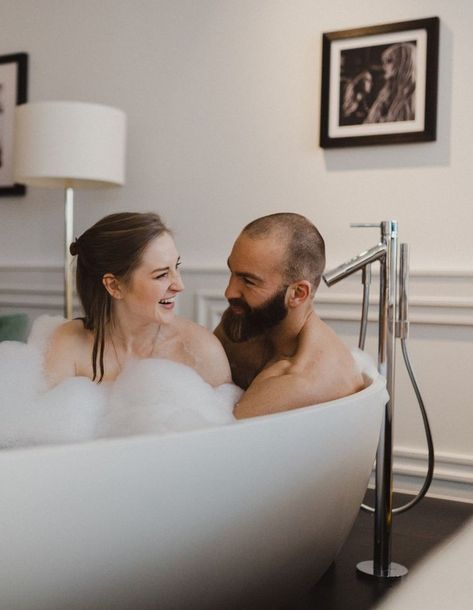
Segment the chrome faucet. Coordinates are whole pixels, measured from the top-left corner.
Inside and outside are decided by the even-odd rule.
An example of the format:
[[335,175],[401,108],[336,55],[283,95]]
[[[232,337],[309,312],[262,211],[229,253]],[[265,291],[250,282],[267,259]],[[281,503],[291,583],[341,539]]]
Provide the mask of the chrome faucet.
[[331,271],[326,272],[323,276],[324,281],[329,287],[357,271],[366,267],[375,261],[379,261],[381,266],[380,275],[378,358],[378,371],[386,377],[388,392],[393,403],[394,397],[394,378],[395,344],[397,304],[397,284],[398,268],[397,264],[398,246],[398,230],[397,221],[389,220],[377,224],[369,223],[352,223],[350,227],[363,228],[378,228],[381,232],[381,239],[378,244],[354,257]]
[[[429,489],[433,476],[435,459],[433,441],[425,406],[410,361],[407,345],[409,331],[408,310],[408,245],[404,243],[400,245],[399,266],[398,262],[398,238],[397,221],[389,220],[377,224],[363,223],[352,224],[351,227],[375,227],[381,230],[380,242],[368,250],[363,252],[331,271],[326,272],[323,277],[327,285],[330,286],[358,270],[362,269],[363,301],[359,345],[360,349],[364,349],[369,303],[369,287],[371,279],[371,263],[380,261],[380,288],[378,329],[378,371],[385,376],[389,398],[385,409],[376,458],[375,485],[375,508],[362,504],[361,509],[374,513],[374,560],[361,562],[356,567],[363,574],[380,579],[398,578],[407,574],[407,568],[399,564],[390,561],[391,545],[392,516],[409,510],[423,498]],[[417,399],[423,420],[428,450],[428,468],[424,483],[416,497],[404,505],[393,509],[392,503],[393,493],[393,470],[392,463],[393,441],[393,424],[396,338],[400,339],[405,365]]]
[[356,256],[338,267],[325,273],[323,277],[326,284],[330,286],[344,278],[376,261],[380,261],[380,286],[378,348],[378,370],[386,379],[389,400],[386,404],[377,452],[375,478],[376,482],[375,505],[374,560],[358,563],[357,568],[362,573],[379,578],[389,578],[402,576],[408,573],[404,566],[391,562],[392,497],[393,493],[392,469],[393,451],[393,421],[397,309],[398,245],[398,228],[396,220],[388,220],[377,224],[363,223],[350,225],[354,227],[375,227],[381,230],[381,238],[378,244]]

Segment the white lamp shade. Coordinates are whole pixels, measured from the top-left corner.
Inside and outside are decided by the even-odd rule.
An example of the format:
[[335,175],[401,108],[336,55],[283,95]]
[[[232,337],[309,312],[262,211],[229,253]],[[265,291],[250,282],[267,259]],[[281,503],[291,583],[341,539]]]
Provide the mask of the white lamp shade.
[[125,171],[126,114],[118,109],[98,104],[62,101],[47,101],[19,105],[16,109],[15,140],[14,156],[15,160],[15,180],[19,183],[33,186],[48,187],[96,188],[123,184]]

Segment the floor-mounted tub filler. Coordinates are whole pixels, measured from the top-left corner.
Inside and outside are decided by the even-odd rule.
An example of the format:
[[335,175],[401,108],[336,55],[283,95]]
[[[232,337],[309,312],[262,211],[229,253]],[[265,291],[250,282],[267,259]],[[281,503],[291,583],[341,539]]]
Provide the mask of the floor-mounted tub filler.
[[[376,458],[375,481],[375,507],[362,504],[362,510],[374,513],[374,536],[373,559],[357,563],[357,570],[362,575],[382,581],[404,577],[409,572],[406,567],[391,560],[391,540],[393,516],[411,509],[426,495],[432,481],[435,461],[433,440],[425,406],[411,365],[407,343],[409,332],[408,307],[409,248],[407,243],[398,244],[398,223],[394,219],[377,223],[354,223],[352,227],[380,229],[380,239],[377,244],[322,276],[329,287],[357,271],[362,270],[363,294],[359,344],[360,350],[364,349],[368,319],[369,300],[371,276],[371,263],[380,262],[379,285],[378,345],[378,370],[385,376],[389,398],[386,404]],[[400,340],[404,361],[422,416],[428,450],[428,465],[426,477],[418,494],[405,505],[393,509],[393,423],[395,396],[396,339]]]
[[221,427],[157,436],[138,436],[68,445],[9,450],[0,453],[0,527],[1,533],[0,608],[4,610],[98,609],[102,610],[185,609],[225,610],[269,607],[309,588],[330,565],[348,534],[359,511],[373,465],[387,395],[384,378],[371,371],[367,388],[354,395],[320,405],[248,420]]

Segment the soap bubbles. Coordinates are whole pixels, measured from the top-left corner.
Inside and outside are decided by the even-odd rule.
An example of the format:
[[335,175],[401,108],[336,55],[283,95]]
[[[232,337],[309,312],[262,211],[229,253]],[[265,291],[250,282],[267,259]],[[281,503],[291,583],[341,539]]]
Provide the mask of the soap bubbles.
[[163,359],[133,360],[127,363],[115,381],[98,384],[84,377],[73,377],[64,380],[52,389],[47,389],[42,368],[42,357],[48,338],[63,319],[58,317],[42,316],[35,322],[27,344],[9,341],[0,343],[0,447],[7,448],[42,444],[82,442],[104,437],[119,437],[140,434],[161,434],[230,424],[235,421],[232,411],[243,391],[232,383],[215,388],[205,382],[195,371],[186,365]]

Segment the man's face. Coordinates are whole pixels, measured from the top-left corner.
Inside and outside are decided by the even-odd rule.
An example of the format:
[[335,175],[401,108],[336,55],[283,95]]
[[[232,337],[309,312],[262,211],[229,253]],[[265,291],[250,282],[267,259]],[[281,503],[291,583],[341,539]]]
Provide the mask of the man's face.
[[223,327],[228,338],[235,342],[245,341],[259,335],[273,327],[283,320],[288,312],[285,302],[287,287],[283,282],[282,270],[284,253],[284,245],[281,241],[270,237],[253,239],[243,233],[236,241],[228,261],[231,277],[225,293],[230,305],[223,315],[222,320]]
[[242,298],[233,298],[229,299],[230,306],[224,313],[222,319],[223,328],[227,337],[234,342],[243,342],[255,337],[272,328],[284,319],[287,315],[288,310],[285,304],[285,298],[287,287],[284,286],[259,307],[250,307],[246,301]]

